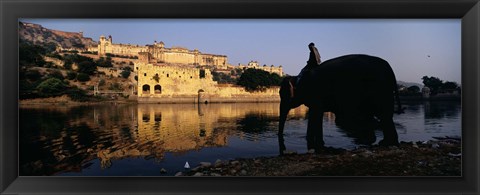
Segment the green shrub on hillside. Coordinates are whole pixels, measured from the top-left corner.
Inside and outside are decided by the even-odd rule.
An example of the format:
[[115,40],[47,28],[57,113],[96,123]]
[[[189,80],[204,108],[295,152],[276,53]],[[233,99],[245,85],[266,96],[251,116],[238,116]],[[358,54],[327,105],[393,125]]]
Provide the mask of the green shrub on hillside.
[[51,71],[48,75],[49,78],[56,78],[60,80],[64,80],[64,77],[62,73],[58,70],[55,70]]
[[83,102],[84,101],[88,101],[90,97],[91,96],[88,96],[85,90],[80,89],[76,87],[73,87],[69,89],[64,93],[66,94],[74,101],[79,101]]
[[129,77],[131,72],[127,70],[123,70],[121,73],[121,76],[124,78],[128,78]]
[[64,83],[64,82],[57,78],[50,78],[40,83],[36,88],[36,89],[41,96],[46,97],[57,96],[62,95],[64,91],[68,88],[68,85]]
[[27,43],[23,42],[25,43],[20,43],[19,48],[19,62],[20,66],[35,66],[42,67],[44,66],[46,62],[44,61],[43,57],[46,53],[46,49],[40,46]]
[[27,79],[31,81],[37,81],[41,79],[42,78],[42,74],[37,70],[35,69],[31,69],[25,72],[25,74],[26,79]]
[[113,67],[113,66],[112,62],[111,57],[107,56],[106,58],[102,57],[101,56],[98,60],[97,59],[95,63],[99,66],[102,67]]
[[78,70],[76,70],[80,73],[88,74],[89,75],[93,75],[97,68],[95,63],[90,61],[84,61],[79,63],[78,64]]
[[72,71],[68,71],[67,74],[67,79],[69,80],[73,80],[77,77],[77,73]]
[[82,73],[78,73],[77,78],[78,81],[83,82],[88,81],[90,80],[90,76],[88,74]]

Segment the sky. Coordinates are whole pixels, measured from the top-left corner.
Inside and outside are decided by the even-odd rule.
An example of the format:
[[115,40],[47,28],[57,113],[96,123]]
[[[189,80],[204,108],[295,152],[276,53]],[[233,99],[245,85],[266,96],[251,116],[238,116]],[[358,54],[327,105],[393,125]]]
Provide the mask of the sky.
[[257,61],[261,65],[282,65],[285,73],[291,75],[297,75],[306,64],[309,54],[307,44],[314,42],[320,53],[322,61],[349,54],[366,54],[380,57],[388,61],[396,74],[397,80],[420,83],[423,76],[435,76],[444,81],[454,81],[461,85],[461,19],[456,19],[21,19],[20,21],[39,24],[46,28],[72,32],[84,32],[84,36],[92,38],[97,42],[101,35],[111,35],[114,43],[135,44],[142,45],[151,44],[155,41],[163,41],[166,47],[179,46],[198,50],[203,53],[227,55],[229,65],[247,64],[250,60]]

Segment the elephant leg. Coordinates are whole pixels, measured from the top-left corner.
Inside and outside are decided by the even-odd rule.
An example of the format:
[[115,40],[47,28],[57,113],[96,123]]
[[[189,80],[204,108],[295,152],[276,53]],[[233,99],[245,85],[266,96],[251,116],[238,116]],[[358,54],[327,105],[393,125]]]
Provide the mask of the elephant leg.
[[387,146],[396,145],[398,146],[399,145],[398,140],[398,136],[392,117],[386,117],[380,119],[380,128],[382,129],[384,137],[384,139],[379,142],[379,145]]
[[359,122],[357,123],[353,123],[354,126],[358,126],[352,130],[355,131],[356,136],[355,143],[366,145],[370,145],[376,142],[375,127],[375,122],[379,123],[373,117],[373,115],[365,115],[365,117],[361,118]]
[[316,153],[317,152],[320,152],[324,145],[323,136],[323,111],[322,111],[318,109],[310,109],[309,112],[308,124],[307,129],[307,146],[308,150],[314,149]]
[[284,138],[283,134],[279,134],[278,137],[279,147],[279,151],[280,155],[283,155],[286,149],[285,143],[284,142]]
[[394,98],[392,94],[386,93],[384,93],[389,95],[381,96],[377,97],[377,108],[375,114],[379,120],[380,122],[380,128],[383,132],[383,136],[384,138],[379,143],[379,145],[388,146],[394,145],[398,146],[399,145],[398,140],[398,135],[393,121],[394,105]]

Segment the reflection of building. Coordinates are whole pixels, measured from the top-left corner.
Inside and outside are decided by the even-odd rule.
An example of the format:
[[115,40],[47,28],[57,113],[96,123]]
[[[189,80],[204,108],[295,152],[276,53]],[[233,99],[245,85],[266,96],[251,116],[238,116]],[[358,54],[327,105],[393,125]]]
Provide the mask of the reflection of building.
[[[103,168],[111,166],[114,160],[129,158],[135,158],[154,159],[160,161],[164,159],[166,152],[181,153],[193,150],[200,150],[207,147],[220,147],[228,145],[228,137],[234,134],[241,138],[256,139],[255,134],[250,135],[238,130],[239,119],[243,119],[247,116],[262,116],[257,120],[268,120],[270,125],[275,124],[279,114],[278,104],[274,103],[263,104],[251,103],[236,104],[150,104],[105,106],[83,107],[78,108],[64,107],[48,108],[47,112],[42,108],[43,112],[56,116],[55,121],[42,120],[43,124],[34,124],[30,126],[41,129],[32,141],[27,142],[33,146],[43,145],[37,150],[44,154],[41,159],[36,159],[31,162],[21,162],[22,170],[29,170],[21,173],[40,175],[53,175],[62,172],[80,172],[83,166],[96,158],[100,160]],[[305,117],[306,109],[302,106],[291,111],[289,117]],[[46,124],[67,124],[63,126],[54,125],[60,129],[48,127],[48,131],[43,129]],[[275,127],[270,126],[271,130],[276,130]]]
[[213,133],[213,127],[215,118],[213,118],[209,115],[201,115],[200,116],[196,105],[179,105],[164,107],[148,105],[139,105],[138,110],[138,135],[146,138],[152,140],[152,135],[155,131],[159,133],[155,135],[155,139],[163,143],[163,147],[166,151],[173,152],[192,150],[197,150],[203,147],[218,146],[226,145],[226,134],[219,132]]
[[427,99],[430,98],[430,92],[431,94],[430,88],[429,88],[426,86],[425,85],[422,89],[422,92],[423,98]]
[[[128,140],[126,141],[116,142],[116,145],[103,149],[97,153],[98,158],[102,159],[102,163],[106,168],[111,164],[111,160],[133,157],[143,157],[150,156],[159,160],[163,159],[164,152],[185,152],[191,150],[199,150],[206,147],[218,147],[227,145],[228,136],[234,133],[243,138],[243,133],[236,132],[237,120],[253,113],[269,113],[268,115],[274,118],[278,117],[278,104],[211,104],[207,105],[181,104],[159,104],[151,105],[139,104],[136,111],[137,127],[132,130],[128,138],[118,134],[115,140]],[[305,117],[305,111],[304,106],[296,109],[297,115]]]

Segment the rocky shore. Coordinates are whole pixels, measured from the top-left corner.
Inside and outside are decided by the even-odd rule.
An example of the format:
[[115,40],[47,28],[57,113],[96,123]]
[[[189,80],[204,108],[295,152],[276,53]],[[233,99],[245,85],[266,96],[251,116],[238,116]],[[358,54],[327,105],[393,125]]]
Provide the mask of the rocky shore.
[[377,146],[363,147],[352,150],[348,150],[332,148],[325,148],[322,152],[315,154],[308,153],[304,154],[290,153],[284,155],[273,157],[263,157],[251,159],[238,159],[226,161],[217,160],[215,163],[205,162],[201,163],[198,166],[186,171],[177,173],[176,176],[461,176],[461,142],[460,138],[455,138],[445,137],[430,141],[424,142],[403,142],[397,147],[385,147]]

